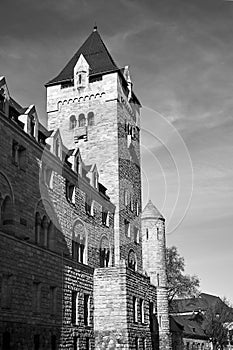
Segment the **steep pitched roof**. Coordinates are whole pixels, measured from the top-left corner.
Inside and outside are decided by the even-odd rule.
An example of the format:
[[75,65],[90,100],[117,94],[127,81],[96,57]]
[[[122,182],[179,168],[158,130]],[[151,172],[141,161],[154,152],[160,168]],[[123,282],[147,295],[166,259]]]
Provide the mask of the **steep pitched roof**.
[[159,219],[164,219],[164,217],[162,215],[152,202],[150,199],[149,201],[145,207],[142,213],[142,219],[150,218]]
[[99,33],[98,32],[95,26],[94,29],[87,39],[79,49],[74,55],[64,68],[56,77],[48,82],[46,86],[60,82],[69,80],[73,79],[73,70],[76,63],[80,55],[83,54],[90,67],[90,75],[107,72],[110,71],[114,71],[119,69],[112,58],[103,41]]

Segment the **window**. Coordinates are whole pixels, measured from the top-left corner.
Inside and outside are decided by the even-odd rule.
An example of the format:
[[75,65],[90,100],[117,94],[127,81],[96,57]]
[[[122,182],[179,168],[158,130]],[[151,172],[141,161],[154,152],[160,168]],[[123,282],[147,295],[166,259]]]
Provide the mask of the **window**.
[[78,295],[77,291],[72,291],[72,304],[71,317],[71,321],[73,325],[77,325],[78,321]]
[[87,336],[86,338],[86,350],[89,350],[90,348],[90,340]]
[[48,244],[48,220],[46,216],[44,216],[41,223],[40,229],[39,242],[38,240],[39,245],[44,246],[42,247],[46,246],[47,248]]
[[139,214],[139,206],[138,201],[135,202],[136,216],[140,215]]
[[11,198],[8,196],[7,195],[3,201],[1,208],[1,221],[2,225],[7,225],[12,224],[14,223],[13,216],[13,208]]
[[130,237],[130,222],[126,219],[124,220],[125,228],[125,236]]
[[157,226],[157,239],[159,239],[159,228]]
[[85,207],[86,213],[93,216],[94,212],[93,214],[91,210],[92,205],[92,201],[90,196],[87,194],[86,193],[85,203]]
[[89,112],[88,115],[87,119],[88,121],[88,126],[93,126],[94,124],[94,113],[93,112]]
[[12,284],[13,276],[11,275],[3,275],[2,279],[1,290],[1,304],[2,308],[9,309],[11,308],[12,296]]
[[149,237],[149,230],[150,229],[146,228],[146,238],[148,241]]
[[140,299],[140,319],[141,323],[144,323],[145,319],[144,318],[144,300],[142,299]]
[[77,336],[74,336],[73,341],[73,348],[74,350],[78,350],[79,348],[79,340]]
[[139,229],[136,227],[134,227],[134,242],[137,244],[139,244]]
[[39,313],[40,311],[40,305],[41,289],[41,283],[37,282],[33,282],[32,305],[32,311],[35,313]]
[[110,251],[109,242],[106,236],[101,239],[100,250],[100,267],[107,267],[109,266],[110,256]]
[[144,337],[142,340],[142,346],[143,344],[142,349],[145,350],[146,350],[146,340]]
[[0,109],[3,113],[5,110],[5,99],[3,95],[4,93],[4,89],[1,89],[0,92]]
[[83,222],[77,221],[75,225],[73,230],[72,247],[72,257],[76,262],[83,263],[85,262],[86,244],[86,236],[84,227],[82,223]]
[[70,182],[68,181],[70,180],[66,180],[66,197],[68,201],[74,204],[75,204],[75,185]]
[[133,270],[136,271],[136,255],[133,250],[130,250],[128,257],[128,267]]
[[53,173],[52,169],[46,166],[45,165],[44,172],[44,181],[47,186],[51,189],[53,188]]
[[4,332],[2,336],[2,350],[9,350],[11,346],[11,340],[10,333],[8,332]]
[[75,115],[71,115],[70,118],[70,125],[69,126],[70,130],[74,129],[76,127],[77,123],[77,121]]
[[34,336],[34,350],[39,350],[40,348],[40,336],[41,335],[37,334],[35,335]]
[[137,336],[135,339],[135,349],[138,350],[139,350],[139,339]]
[[157,274],[157,286],[160,286],[160,276],[161,275]]
[[35,121],[33,117],[29,117],[29,125],[30,123],[29,128],[29,132],[32,137],[36,136],[35,135]]
[[78,122],[78,126],[80,127],[84,127],[86,123],[85,119],[85,115],[83,113],[79,115]]
[[159,320],[159,327],[162,328],[162,317],[161,315],[157,318],[159,318],[158,322]]
[[127,190],[124,190],[124,205],[127,206],[128,204],[128,197]]
[[134,209],[134,204],[132,195],[130,195],[130,210],[133,211]]
[[57,340],[56,335],[52,335],[51,338],[51,350],[56,350],[57,348]]
[[51,315],[55,315],[56,313],[56,297],[57,291],[56,287],[52,286],[51,285],[49,293],[50,299],[50,313]]
[[133,297],[133,320],[136,324],[138,322],[137,307],[138,304],[137,299],[134,295]]
[[84,325],[88,326],[90,322],[89,317],[90,319],[90,296],[88,294],[84,294]]
[[26,170],[27,161],[26,154],[26,148],[20,145],[15,141],[13,141],[12,148],[12,159],[13,163],[17,166],[22,170]]
[[58,138],[55,140],[55,155],[58,157],[60,157],[60,142]]
[[109,226],[109,213],[107,209],[102,208],[102,221],[103,225],[107,226],[108,228]]

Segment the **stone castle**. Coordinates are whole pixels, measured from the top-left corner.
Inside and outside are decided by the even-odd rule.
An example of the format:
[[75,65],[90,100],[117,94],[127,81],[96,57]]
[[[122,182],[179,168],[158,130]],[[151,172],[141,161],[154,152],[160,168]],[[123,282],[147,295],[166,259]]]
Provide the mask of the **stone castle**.
[[171,340],[169,324],[165,261],[165,220],[150,200],[142,213],[140,149],[140,103],[134,92],[128,66],[120,68],[116,65],[95,27],[91,34],[57,77],[47,82],[47,128],[40,123],[34,105],[24,108],[11,97],[4,77],[0,77],[0,286],[0,349],[7,350],[104,349],[171,350]]

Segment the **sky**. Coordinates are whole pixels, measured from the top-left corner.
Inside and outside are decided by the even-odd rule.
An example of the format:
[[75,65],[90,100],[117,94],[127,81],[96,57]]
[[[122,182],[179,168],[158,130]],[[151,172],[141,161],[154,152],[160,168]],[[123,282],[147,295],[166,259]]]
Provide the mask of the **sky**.
[[233,190],[233,97],[233,1],[215,0],[121,0],[117,1],[63,0],[45,0],[41,1],[27,0],[1,0],[0,63],[0,74],[6,77],[11,96],[24,106],[35,104],[41,121],[46,121],[44,84],[58,74],[91,32],[95,24],[111,54],[119,66],[129,65],[135,92],[142,104],[141,116],[143,203],[151,199],[167,220],[167,244],[177,246],[179,252],[185,259],[187,273],[196,275],[200,278],[202,291],[227,298],[233,302],[233,280],[232,276],[233,262]]

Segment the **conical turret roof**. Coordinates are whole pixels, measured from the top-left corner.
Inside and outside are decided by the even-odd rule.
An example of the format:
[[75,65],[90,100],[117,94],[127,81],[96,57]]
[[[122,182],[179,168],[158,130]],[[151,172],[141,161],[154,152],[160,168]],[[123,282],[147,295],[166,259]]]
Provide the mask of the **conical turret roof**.
[[82,53],[90,67],[89,75],[90,75],[112,71],[115,71],[119,69],[112,58],[103,41],[95,26],[93,31],[87,39],[70,60],[61,72],[53,79],[49,81],[46,85],[50,85],[58,83],[62,81],[65,81],[73,79],[73,71],[74,67],[78,60],[78,59]]
[[162,215],[152,202],[153,201],[149,200],[142,213],[142,219],[149,219],[147,218],[156,219],[163,219],[164,221],[164,217]]

